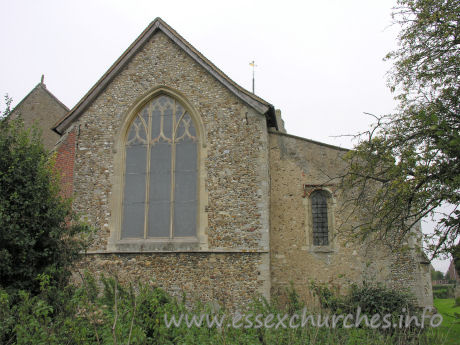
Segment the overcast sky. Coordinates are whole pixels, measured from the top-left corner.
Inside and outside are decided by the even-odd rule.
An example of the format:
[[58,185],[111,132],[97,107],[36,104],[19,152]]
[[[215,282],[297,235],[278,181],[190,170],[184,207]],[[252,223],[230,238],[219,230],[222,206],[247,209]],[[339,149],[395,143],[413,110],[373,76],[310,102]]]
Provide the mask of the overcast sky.
[[[14,107],[39,81],[43,73],[48,89],[71,109],[154,18],[160,17],[165,21],[231,78],[245,88],[251,90],[252,70],[248,63],[255,59],[256,67],[255,93],[282,111],[288,133],[351,149],[353,144],[350,138],[337,136],[356,133],[367,129],[372,119],[363,113],[384,114],[392,112],[396,104],[386,85],[386,74],[392,63],[382,61],[385,54],[396,47],[397,27],[391,26],[391,9],[397,0],[391,0],[253,1],[168,1],[142,0],[120,1],[98,0],[58,1],[32,0],[0,0],[0,31],[2,35],[0,62],[0,92],[2,96],[7,93],[12,97]],[[448,265],[447,261],[436,261],[435,268],[445,271]],[[431,225],[423,224],[424,231],[428,231]]]

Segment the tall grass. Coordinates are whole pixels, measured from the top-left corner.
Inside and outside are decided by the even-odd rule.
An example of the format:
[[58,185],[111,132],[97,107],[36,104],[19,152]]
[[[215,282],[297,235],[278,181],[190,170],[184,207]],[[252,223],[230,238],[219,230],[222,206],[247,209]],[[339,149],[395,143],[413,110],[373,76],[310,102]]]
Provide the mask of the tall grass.
[[[168,327],[165,323],[164,315],[179,317],[180,314],[195,315],[207,314],[217,316],[228,315],[232,312],[223,308],[216,308],[215,304],[196,303],[188,308],[185,298],[181,300],[175,299],[158,287],[140,284],[124,286],[118,283],[116,278],[95,278],[86,274],[80,287],[69,286],[66,290],[57,290],[52,287],[43,285],[40,295],[32,297],[24,292],[20,292],[15,296],[9,295],[4,291],[0,291],[0,341],[4,344],[44,344],[48,345],[79,344],[220,344],[274,344],[278,345],[313,344],[374,344],[378,345],[401,344],[442,344],[436,330],[404,329],[387,332],[366,328],[353,328],[347,329],[339,325],[337,328],[313,327],[284,328],[246,327],[247,322],[241,322],[239,327],[227,327],[225,322],[224,327],[187,327],[184,322],[178,327]],[[288,302],[281,306],[275,299],[270,302],[262,298],[255,298],[245,311],[245,315],[284,315],[285,313],[302,315],[305,306],[292,289],[287,292]],[[275,316],[274,324],[278,323]]]

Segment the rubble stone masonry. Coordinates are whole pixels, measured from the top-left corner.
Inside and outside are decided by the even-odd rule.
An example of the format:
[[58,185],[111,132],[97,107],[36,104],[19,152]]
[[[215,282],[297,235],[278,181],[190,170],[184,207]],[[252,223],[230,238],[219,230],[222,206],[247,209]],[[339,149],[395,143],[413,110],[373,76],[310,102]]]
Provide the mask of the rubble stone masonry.
[[55,123],[67,113],[69,109],[63,104],[49,91],[48,91],[44,83],[39,83],[13,110],[10,117],[13,119],[19,117],[21,117],[26,128],[30,128],[34,123],[42,132],[42,137],[45,148],[52,151],[60,136],[51,129]]
[[[347,228],[360,223],[356,215],[351,216],[343,205],[343,198],[338,188],[338,178],[345,166],[342,159],[347,150],[286,134],[279,111],[275,112],[279,130],[266,128],[270,120],[245,101],[252,103],[246,98],[237,96],[241,90],[233,91],[181,47],[182,41],[173,41],[166,31],[157,30],[137,47],[129,61],[109,79],[106,84],[96,84],[100,89],[77,117],[70,122],[57,147],[57,165],[62,169],[65,195],[74,194],[74,210],[97,230],[92,245],[75,268],[74,279],[78,281],[83,270],[88,270],[96,274],[116,275],[121,282],[140,282],[161,286],[175,296],[187,295],[202,302],[217,301],[231,308],[240,309],[260,293],[266,297],[283,296],[291,281],[303,299],[311,302],[309,284],[311,280],[326,283],[340,293],[345,293],[351,284],[367,280],[378,281],[397,289],[409,288],[415,295],[420,306],[432,305],[431,281],[427,261],[415,250],[393,256],[380,246],[350,242],[346,236]],[[198,121],[201,140],[199,147],[198,240],[191,245],[170,241],[153,244],[141,239],[127,244],[119,239],[121,194],[123,190],[123,130],[142,106],[161,92],[181,100]],[[317,246],[313,244],[311,193],[319,189],[327,193],[329,245]]]
[[[338,177],[343,173],[344,163],[341,158],[347,150],[277,132],[271,132],[269,141],[270,149],[271,196],[270,217],[271,295],[283,295],[291,281],[304,300],[311,300],[310,281],[326,283],[338,293],[346,293],[351,283],[358,283],[366,280],[370,282],[380,282],[391,288],[400,289],[409,289],[416,297],[417,303],[422,306],[432,305],[432,294],[427,265],[413,249],[399,255],[392,255],[384,248],[373,244],[350,242],[345,232],[354,224],[359,224],[359,219],[351,217],[342,203],[342,197],[337,189]],[[326,246],[313,246],[312,239],[311,209],[309,203],[309,193],[317,188],[330,192],[332,201],[328,204],[329,209],[330,244]]]
[[[74,206],[76,211],[98,230],[89,255],[80,265],[94,271],[102,271],[109,267],[127,280],[155,281],[172,293],[183,288],[207,299],[217,298],[240,303],[247,302],[256,292],[269,296],[269,263],[268,242],[269,220],[268,136],[265,117],[243,103],[161,32],[157,32],[131,60],[72,126],[69,130],[76,132],[76,146],[74,184],[75,196]],[[204,127],[205,149],[200,153],[204,163],[204,203],[199,211],[206,219],[204,231],[208,238],[207,248],[144,253],[136,255],[107,250],[109,238],[116,230],[110,226],[114,211],[111,202],[118,172],[114,170],[114,158],[117,153],[115,143],[120,137],[119,129],[135,103],[154,89],[165,86],[186,98],[200,116]],[[220,292],[211,292],[210,281],[217,283],[212,289]]]

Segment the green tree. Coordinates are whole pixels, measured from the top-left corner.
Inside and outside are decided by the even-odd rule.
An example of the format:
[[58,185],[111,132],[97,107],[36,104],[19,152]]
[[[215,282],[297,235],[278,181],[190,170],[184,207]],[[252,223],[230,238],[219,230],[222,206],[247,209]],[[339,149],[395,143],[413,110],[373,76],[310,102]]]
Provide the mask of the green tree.
[[444,278],[444,274],[442,272],[438,271],[432,271],[431,274],[431,280],[443,280]]
[[452,249],[451,253],[453,258],[456,271],[460,274],[460,244],[458,244]]
[[8,120],[9,102],[0,121],[0,287],[11,291],[22,289],[37,293],[40,289],[40,284],[46,283],[61,287],[66,282],[69,275],[69,265],[83,248],[85,243],[83,234],[87,232],[88,228],[75,220],[75,216],[72,212],[70,200],[65,199],[60,195],[58,174],[54,168],[54,159],[44,148],[41,142],[39,131],[35,129],[26,130],[20,120]]
[[396,248],[404,243],[422,218],[436,214],[442,205],[450,205],[450,212],[438,214],[436,230],[428,248],[433,256],[448,252],[456,244],[459,233],[460,167],[460,113],[459,109],[460,37],[460,2],[456,0],[398,0],[392,17],[400,28],[398,49],[388,54],[386,59],[393,61],[393,68],[389,73],[389,85],[398,103],[398,108],[394,114],[376,117],[376,122],[369,131],[358,135],[359,140],[354,150],[347,154],[349,169],[342,180],[343,186],[348,192],[347,204],[357,204],[365,210],[359,215],[363,222],[351,230],[359,238],[374,238]]
[[7,95],[9,94],[5,94],[4,98],[5,108],[3,111],[0,111],[0,121],[5,118],[10,114],[11,110],[11,108],[12,98]]

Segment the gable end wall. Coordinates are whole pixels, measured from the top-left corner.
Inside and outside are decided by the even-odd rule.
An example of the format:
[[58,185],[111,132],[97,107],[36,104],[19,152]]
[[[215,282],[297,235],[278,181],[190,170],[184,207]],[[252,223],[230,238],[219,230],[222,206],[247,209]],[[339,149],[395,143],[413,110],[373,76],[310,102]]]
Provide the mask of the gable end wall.
[[25,127],[28,128],[35,124],[41,130],[43,143],[46,149],[51,150],[59,139],[61,137],[51,129],[55,123],[67,113],[68,109],[46,90],[46,86],[43,84],[38,84],[14,109],[9,117],[12,119],[19,117],[23,119]]
[[[269,297],[269,274],[268,233],[269,227],[268,138],[265,117],[241,101],[161,32],[157,32],[120,72],[73,125],[80,128],[76,138],[74,186],[75,194],[74,209],[98,230],[88,258],[83,261],[77,268],[88,268],[95,272],[107,272],[116,270],[121,278],[127,281],[154,281],[172,293],[180,295],[179,291],[192,292],[203,301],[217,299],[229,305],[245,305],[257,292]],[[108,252],[107,246],[111,231],[117,230],[110,227],[113,210],[111,204],[114,182],[114,158],[117,153],[115,145],[122,122],[137,101],[152,90],[162,86],[175,90],[186,98],[200,115],[205,129],[206,145],[206,155],[204,176],[207,201],[201,211],[207,219],[206,231],[208,238],[207,248],[192,251],[132,254]],[[218,278],[222,288],[209,292],[209,284]]]

